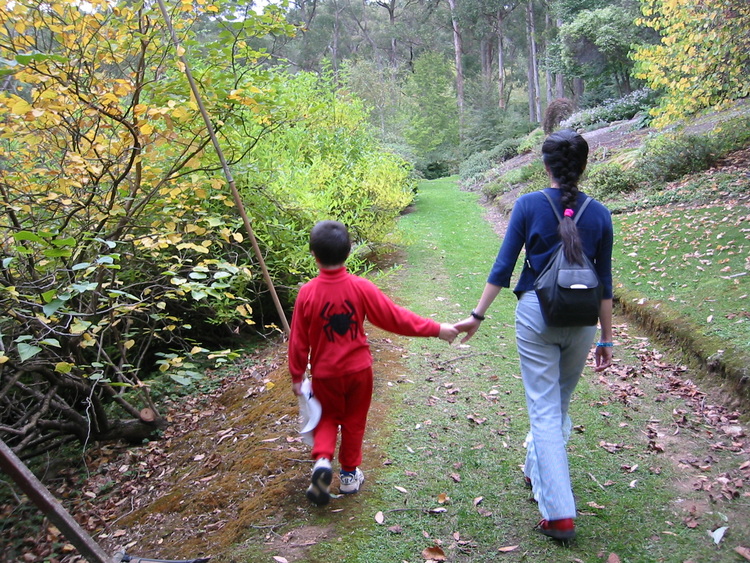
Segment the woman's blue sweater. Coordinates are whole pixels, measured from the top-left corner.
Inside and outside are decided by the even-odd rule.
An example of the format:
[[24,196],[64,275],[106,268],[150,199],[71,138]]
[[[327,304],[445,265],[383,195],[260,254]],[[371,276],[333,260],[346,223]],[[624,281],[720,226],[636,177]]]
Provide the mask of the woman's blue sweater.
[[[526,258],[520,278],[514,290],[517,296],[532,289],[537,274],[541,272],[549,259],[560,243],[560,238],[557,231],[558,221],[548,201],[542,192],[534,192],[521,196],[515,203],[505,237],[490,273],[487,282],[502,287],[510,287],[510,281],[521,250],[525,245]],[[594,263],[604,290],[603,299],[612,298],[612,283],[611,262],[613,239],[613,229],[610,211],[603,205],[594,199],[577,222],[584,252]],[[545,188],[558,207],[558,211],[562,217],[561,191],[555,188]],[[585,195],[581,191],[577,203],[583,202]]]

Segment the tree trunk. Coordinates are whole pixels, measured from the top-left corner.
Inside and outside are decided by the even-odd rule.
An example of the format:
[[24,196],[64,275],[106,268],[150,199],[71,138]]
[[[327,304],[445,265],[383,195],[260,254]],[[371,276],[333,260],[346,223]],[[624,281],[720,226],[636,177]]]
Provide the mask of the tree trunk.
[[[556,98],[561,98],[565,97],[564,86],[564,78],[562,73],[556,73],[555,78],[555,82]],[[563,25],[562,19],[556,19],[556,25],[558,29]]]
[[541,111],[540,95],[539,74],[537,52],[537,46],[535,37],[536,33],[534,18],[533,0],[528,0],[527,7],[527,31],[529,46],[529,93],[530,121],[538,123],[540,121]]
[[456,16],[456,6],[457,0],[448,0],[450,6],[453,31],[455,57],[456,75],[456,92],[459,117],[459,138],[463,139],[464,125],[464,78],[462,60],[462,40],[459,25]]
[[527,65],[528,97],[529,117],[529,121],[533,123],[539,123],[538,113],[536,111],[535,99],[537,98],[533,76],[533,64],[530,56]]
[[339,30],[340,26],[339,17],[340,13],[337,2],[333,1],[334,15],[334,21],[333,36],[331,40],[331,62],[335,77],[338,75],[338,56]]
[[492,81],[492,60],[493,56],[492,49],[493,45],[489,37],[484,36],[480,42],[482,73],[482,81],[485,91],[489,91]]
[[583,79],[579,77],[573,78],[573,98],[575,107],[580,107],[580,102],[584,92],[584,88],[585,88]]
[[502,7],[498,9],[497,16],[497,30],[496,28],[497,40],[498,66],[498,84],[499,108],[504,110],[506,107],[506,100],[505,91],[506,87],[505,80],[504,42],[503,32],[505,30],[503,25],[504,21],[505,13]]
[[[549,54],[546,48],[546,41],[545,44],[545,60],[548,62],[545,65],[546,105],[548,106],[555,99],[554,90],[554,80],[553,75],[550,69],[549,60]],[[554,25],[550,16],[549,7],[545,11],[545,23],[546,33],[545,35],[548,39],[551,35]]]
[[395,14],[396,6],[396,0],[380,0],[375,3],[387,10],[392,33],[390,44],[390,50],[389,57],[391,66],[395,68],[397,65],[397,50],[396,27],[395,28],[396,18]]

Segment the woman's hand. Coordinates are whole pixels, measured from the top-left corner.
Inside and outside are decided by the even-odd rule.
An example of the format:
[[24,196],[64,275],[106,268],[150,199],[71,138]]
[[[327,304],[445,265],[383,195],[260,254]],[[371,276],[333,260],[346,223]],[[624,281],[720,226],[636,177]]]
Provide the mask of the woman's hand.
[[613,352],[613,348],[609,347],[597,346],[595,352],[595,372],[600,372],[605,370],[610,366],[612,362]]
[[466,332],[466,335],[461,341],[462,344],[467,342],[477,331],[480,325],[481,325],[481,321],[472,316],[470,316],[464,320],[457,323],[453,326],[460,332]]
[[293,383],[292,389],[294,394],[298,396],[302,395],[301,388],[302,382],[298,382],[300,383]]

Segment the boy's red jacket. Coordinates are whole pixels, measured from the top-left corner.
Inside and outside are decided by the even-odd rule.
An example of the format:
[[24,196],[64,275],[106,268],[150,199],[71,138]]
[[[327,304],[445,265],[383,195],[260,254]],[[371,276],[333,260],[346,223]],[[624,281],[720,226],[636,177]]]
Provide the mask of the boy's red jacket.
[[440,331],[440,324],[433,320],[424,318],[394,303],[374,284],[367,279],[348,273],[345,267],[332,270],[321,269],[318,276],[302,286],[297,297],[293,313],[288,353],[289,369],[294,383],[301,382],[309,362],[312,376],[321,378],[341,376],[360,371],[372,365],[372,358],[363,325],[365,319],[384,330],[406,336],[437,337]]

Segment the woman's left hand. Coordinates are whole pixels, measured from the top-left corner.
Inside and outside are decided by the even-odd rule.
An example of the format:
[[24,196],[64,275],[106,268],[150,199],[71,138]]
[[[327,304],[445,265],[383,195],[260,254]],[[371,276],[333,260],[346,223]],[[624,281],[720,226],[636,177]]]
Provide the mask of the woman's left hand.
[[606,370],[612,364],[613,351],[612,347],[597,346],[595,352],[595,371],[600,372]]

